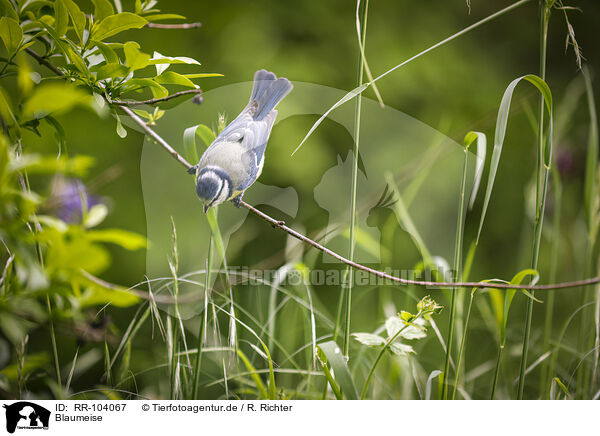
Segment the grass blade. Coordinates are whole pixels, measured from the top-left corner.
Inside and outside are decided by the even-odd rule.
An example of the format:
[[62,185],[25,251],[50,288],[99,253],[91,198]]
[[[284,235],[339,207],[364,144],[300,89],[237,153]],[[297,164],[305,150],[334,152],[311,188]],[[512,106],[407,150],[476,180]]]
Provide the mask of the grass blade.
[[313,125],[305,137],[291,155],[295,154],[308,138],[331,112],[354,97],[362,92],[377,81],[394,71],[424,55],[435,49],[440,47],[463,35],[531,1],[532,0],[521,0],[502,9],[475,23],[452,35],[422,51],[416,55],[391,68],[371,81],[356,88],[349,92],[325,112]]
[[485,134],[480,132],[472,131],[467,133],[463,141],[463,147],[469,148],[472,143],[476,141],[476,156],[474,180],[469,202],[469,210],[472,209],[474,203],[477,195],[481,180],[486,157],[487,145],[487,139]]
[[[325,375],[327,376],[327,367],[329,367],[333,370],[339,384],[339,389],[346,399],[354,400],[358,399],[358,394],[353,380],[346,361],[339,346],[333,341],[329,341],[318,345],[318,349],[322,351],[326,358],[326,365],[323,365]],[[335,392],[334,387],[335,383],[331,384],[331,385]]]
[[[552,145],[552,96],[549,88],[545,81],[534,75],[527,75],[518,78],[512,81],[505,90],[498,113],[494,138],[494,147],[491,159],[490,168],[483,207],[476,239],[478,243],[484,222],[501,155],[507,128],[508,118],[512,96],[517,85],[524,80],[534,85],[543,96],[549,116],[548,128],[549,132],[546,136],[546,143],[544,149],[544,164],[546,168],[550,168],[550,160]],[[539,216],[539,198],[536,207],[536,215]]]

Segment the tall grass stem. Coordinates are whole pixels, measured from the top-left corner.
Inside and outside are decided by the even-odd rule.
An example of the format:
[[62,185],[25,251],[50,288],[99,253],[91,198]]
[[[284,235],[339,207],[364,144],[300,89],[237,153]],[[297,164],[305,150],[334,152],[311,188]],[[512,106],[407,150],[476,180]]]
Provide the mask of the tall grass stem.
[[[460,191],[460,196],[457,221],[456,239],[455,240],[454,266],[455,281],[460,282],[461,279],[463,240],[465,209],[465,195],[468,164],[468,150],[466,147],[463,151],[464,155]],[[456,303],[458,288],[451,288],[451,297],[449,321],[447,345],[445,360],[442,392],[441,399],[447,399],[449,380],[450,361],[451,357],[456,313]],[[458,365],[454,371],[458,374],[459,368]]]
[[[536,204],[536,214],[532,255],[531,268],[537,271],[541,241],[543,220],[544,213],[549,170],[544,163],[544,106],[545,102],[542,94],[539,99],[538,120],[538,146]],[[517,399],[523,399],[530,337],[533,313],[534,298],[529,298],[527,302],[527,311],[520,366]],[[545,81],[546,74],[547,40],[549,16],[550,16],[550,10],[546,5],[546,0],[539,0],[540,28],[540,49],[539,66],[540,72],[539,77]],[[534,296],[535,291],[531,290],[531,295]]]

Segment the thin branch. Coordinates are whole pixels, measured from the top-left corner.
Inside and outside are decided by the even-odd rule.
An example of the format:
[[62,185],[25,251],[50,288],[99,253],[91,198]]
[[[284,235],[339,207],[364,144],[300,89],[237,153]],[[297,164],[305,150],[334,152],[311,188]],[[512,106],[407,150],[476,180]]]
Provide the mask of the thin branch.
[[149,127],[148,127],[146,123],[130,109],[126,106],[122,106],[121,109],[126,113],[149,135],[154,139],[174,158],[188,169],[189,169],[193,166],[190,164],[161,137]]
[[[596,283],[600,283],[600,277],[595,277],[577,281],[559,283],[555,284],[541,285],[519,285],[507,283],[475,282],[446,282],[424,281],[405,279],[391,275],[381,271],[373,269],[350,260],[333,251],[302,234],[285,225],[285,222],[277,220],[243,201],[240,201],[240,205],[246,208],[252,213],[270,224],[275,228],[282,230],[297,239],[335,258],[350,267],[364,271],[381,278],[405,285],[413,285],[440,288],[454,287],[477,288],[512,289],[535,290],[546,290],[570,288],[591,285]],[[188,169],[193,166],[182,157],[163,139],[127,107],[121,108],[129,114],[138,125],[151,136],[166,150],[183,165]]]
[[349,260],[305,236],[286,226],[283,221],[278,221],[241,200],[240,204],[257,216],[271,224],[272,226],[282,230],[305,243],[310,245],[348,265],[356,269],[362,270],[379,277],[401,284],[443,288],[448,287],[483,288],[510,289],[541,290],[559,289],[590,285],[600,282],[600,277],[596,277],[578,281],[554,284],[530,286],[524,285],[515,285],[506,283],[472,282],[442,282],[413,280],[400,278],[365,266]]
[[39,64],[43,65],[52,71],[56,74],[60,76],[64,76],[65,74],[59,69],[45,58],[40,55],[36,52],[30,48],[26,48],[25,51],[31,56],[38,61]]
[[[507,283],[475,282],[442,282],[413,280],[400,278],[368,267],[349,260],[307,237],[286,226],[284,221],[277,220],[264,213],[243,201],[239,203],[258,217],[269,223],[274,227],[284,231],[295,238],[337,259],[350,267],[364,271],[381,278],[405,285],[413,285],[440,288],[450,288],[454,287],[536,290],[548,290],[573,288],[592,285],[600,282],[600,277],[594,277],[582,280],[543,285],[518,285]],[[149,135],[159,143],[167,152],[188,170],[193,166],[188,162],[127,106],[120,107],[126,113]],[[27,49],[28,53],[48,68],[60,75],[64,75],[63,73],[36,53]],[[528,0],[516,3],[521,4]]]
[[163,24],[151,22],[147,24],[147,27],[151,28],[164,29],[190,29],[199,28],[203,25],[202,24],[201,22],[197,22],[177,24]]
[[185,95],[194,94],[201,94],[202,90],[199,88],[194,89],[186,90],[171,94],[165,97],[145,100],[114,100],[107,98],[108,103],[111,104],[121,106],[151,105],[152,105],[166,101]]

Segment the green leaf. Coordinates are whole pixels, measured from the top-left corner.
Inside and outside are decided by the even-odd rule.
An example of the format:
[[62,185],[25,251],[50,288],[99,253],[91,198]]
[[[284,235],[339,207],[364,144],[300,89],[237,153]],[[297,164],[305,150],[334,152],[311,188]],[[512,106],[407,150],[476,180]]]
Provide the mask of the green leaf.
[[181,15],[175,14],[155,14],[151,15],[147,15],[143,18],[146,18],[149,22],[153,22],[157,21],[175,19],[185,19],[186,17]]
[[102,286],[96,282],[92,282],[78,299],[79,304],[82,308],[85,307],[103,305],[109,304],[118,307],[128,307],[137,304],[140,300],[138,296],[130,292],[125,288],[120,288],[114,289]]
[[216,136],[212,129],[211,130],[208,126],[201,124],[199,125],[198,125],[196,130],[196,134],[204,143],[206,147],[210,146],[211,143],[215,141],[216,137]]
[[225,75],[218,73],[195,73],[193,74],[183,74],[183,76],[189,79],[200,78],[218,77],[222,77]]
[[114,14],[114,10],[112,5],[109,0],[91,0],[94,5],[94,17],[96,21],[100,21],[109,16]]
[[108,45],[100,42],[96,42],[96,45],[98,49],[101,53],[107,63],[107,64],[114,63],[119,63],[119,59],[114,50]]
[[185,156],[188,161],[196,163],[199,159],[195,140],[196,136],[196,132],[200,125],[196,125],[188,128],[184,130],[183,139],[184,150]]
[[154,98],[160,98],[168,96],[168,90],[161,85],[156,82],[152,79],[144,78],[138,78],[129,80],[121,87],[122,93],[130,92],[145,88],[149,88],[152,93]]
[[86,18],[85,14],[84,14],[73,0],[57,0],[60,2],[64,2],[71,20],[75,32],[81,44],[83,45],[84,37],[84,31],[86,24]]
[[71,277],[80,273],[81,268],[91,274],[102,273],[110,264],[110,256],[107,250],[101,245],[92,243],[84,238],[67,238],[62,235],[54,235],[52,229],[42,233],[38,233],[37,236],[41,241],[45,238],[49,238],[50,242],[46,257],[46,263],[45,265],[48,275],[59,274],[64,277]]
[[123,12],[115,15],[108,16],[95,25],[92,31],[92,38],[96,41],[101,41],[111,36],[113,36],[123,31],[131,29],[138,29],[146,25],[148,21],[142,17],[132,13],[127,12]]
[[20,46],[23,36],[23,31],[19,24],[15,19],[5,16],[0,19],[0,36],[5,46],[8,53],[8,57],[11,58],[16,53]]
[[477,147],[476,156],[475,169],[473,186],[469,202],[469,209],[472,209],[474,203],[477,195],[483,173],[483,170],[485,162],[487,147],[487,141],[486,136],[484,133],[473,131],[468,132],[463,141],[463,146],[468,149],[472,143],[476,141],[476,149]]
[[125,77],[129,74],[129,69],[123,65],[116,63],[108,63],[110,64],[103,65],[96,68],[92,67],[91,71],[96,72],[96,78],[99,80],[110,78],[118,78]]
[[358,399],[358,394],[346,361],[338,345],[333,341],[328,341],[317,346],[323,353],[327,359],[327,363],[331,368],[333,370],[342,393],[346,399],[354,400]]
[[435,370],[430,373],[426,383],[425,400],[431,400],[431,394],[432,382],[436,377],[440,376],[440,378],[443,377],[443,372],[439,370]]
[[262,381],[261,377],[260,377],[258,372],[243,352],[239,349],[237,349],[237,354],[244,364],[248,373],[249,373],[251,377],[254,382],[257,389],[260,393],[264,400],[268,398],[267,389]]
[[19,20],[19,18],[18,14],[10,0],[0,0],[0,16],[4,16],[9,17],[17,21]]
[[384,345],[385,339],[378,335],[370,333],[359,332],[359,333],[352,333],[353,338],[364,345],[371,346],[379,346]]
[[118,381],[123,382],[130,374],[131,349],[131,341],[127,341],[119,369]]
[[22,156],[20,160],[11,160],[9,167],[9,171],[27,171],[28,174],[49,174],[58,173],[80,177],[84,176],[93,165],[94,161],[94,157],[81,155],[71,157],[61,156],[57,159],[56,156],[44,156],[30,153]]
[[[550,167],[550,162],[552,146],[552,96],[548,86],[540,77],[533,75],[526,75],[513,80],[506,89],[501,102],[497,118],[494,139],[494,147],[491,159],[490,168],[482,213],[477,234],[476,241],[478,241],[480,236],[488,206],[498,167],[506,132],[511,101],[513,93],[516,87],[522,80],[526,80],[534,85],[542,95],[544,99],[546,108],[549,115],[548,131],[545,135],[546,143],[544,146],[544,160],[543,164],[548,168]],[[539,213],[539,204],[536,204],[536,209]]]
[[4,309],[0,318],[0,329],[13,345],[19,345],[25,338],[28,332],[34,325],[32,322],[26,320],[21,317],[14,316],[9,312]]
[[79,54],[68,44],[64,44],[64,52],[75,67],[78,71],[87,76],[89,76],[89,74],[87,66]]
[[38,21],[39,25],[46,29],[46,32],[50,35],[62,52],[66,55],[68,60],[81,72],[87,76],[89,74],[85,63],[81,57],[72,49],[70,45],[63,40],[56,32],[52,26],[42,21]]
[[407,325],[399,316],[391,316],[386,321],[385,325],[388,337],[393,337],[401,330],[399,337],[409,340],[425,338],[427,336],[424,325],[425,321],[421,318],[417,319],[413,324]]
[[57,114],[64,113],[76,106],[82,106],[94,109],[94,98],[82,90],[70,84],[56,83],[51,83],[36,88],[31,96],[25,103],[23,109],[23,116],[26,118],[40,118],[49,114]]
[[[490,289],[489,292],[492,299],[497,322],[500,328],[500,343],[501,347],[504,347],[506,336],[506,329],[509,311],[512,301],[517,291],[516,289],[505,289],[501,290],[497,289]],[[533,276],[532,284],[535,284],[539,278],[539,273],[533,269],[524,269],[515,275],[510,282],[512,285],[520,285],[523,281],[523,280],[529,276]],[[501,298],[502,293],[504,293],[504,302],[502,306],[501,313],[499,311],[499,301]]]
[[147,240],[144,236],[131,232],[119,229],[104,229],[102,230],[91,230],[86,232],[86,236],[90,241],[112,243],[118,245],[128,250],[135,250],[147,247]]
[[20,377],[24,377],[33,371],[39,368],[47,368],[50,361],[48,354],[44,352],[32,354],[28,353],[22,367],[20,368],[18,363],[9,365],[3,369],[0,373],[5,375],[10,380],[16,380]]
[[225,259],[225,248],[224,244],[218,223],[216,211],[216,208],[212,207],[207,211],[206,216],[214,239],[221,258]]
[[152,58],[149,63],[151,65],[156,65],[157,75],[161,74],[168,68],[170,64],[176,64],[201,65],[199,62],[192,58],[186,57],[172,57],[164,56],[158,52],[155,51]]
[[60,233],[65,233],[69,228],[68,224],[60,219],[53,216],[47,215],[37,215],[36,217],[39,222],[43,225],[51,228],[56,230]]
[[13,112],[10,101],[4,90],[0,86],[0,115],[9,125],[13,125],[18,126],[18,124]]
[[86,228],[91,228],[96,226],[104,220],[108,213],[108,209],[106,205],[102,204],[96,204],[85,213],[85,218],[83,223]]
[[391,352],[397,355],[404,356],[410,354],[414,354],[415,352],[412,346],[398,342],[393,342],[395,343],[390,344],[389,348]]
[[63,0],[57,0],[54,4],[55,20],[54,27],[57,34],[61,37],[65,35],[68,29],[69,20],[69,16],[67,8]]
[[133,71],[145,68],[148,64],[151,56],[147,54],[140,51],[140,45],[136,42],[129,41],[124,44],[123,48],[126,59],[126,64],[132,72]]
[[115,115],[116,121],[116,131],[118,136],[123,139],[127,136],[127,131],[123,126],[120,119],[119,115],[115,112],[113,112],[114,117]]
[[170,71],[166,71],[161,74],[155,77],[154,79],[157,83],[166,84],[172,84],[179,85],[191,88],[197,88],[197,86],[190,80],[186,77],[178,73]]
[[9,150],[9,146],[4,134],[0,133],[0,186],[3,186],[4,182],[4,175],[6,174],[6,170],[10,159]]

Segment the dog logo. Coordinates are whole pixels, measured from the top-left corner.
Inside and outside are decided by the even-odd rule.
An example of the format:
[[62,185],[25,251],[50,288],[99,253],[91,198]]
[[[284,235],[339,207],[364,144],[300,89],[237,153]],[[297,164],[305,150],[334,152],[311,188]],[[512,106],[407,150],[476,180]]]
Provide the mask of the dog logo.
[[9,433],[14,433],[16,429],[48,429],[51,412],[45,408],[32,402],[21,401],[8,405],[4,405],[6,417],[6,428]]

